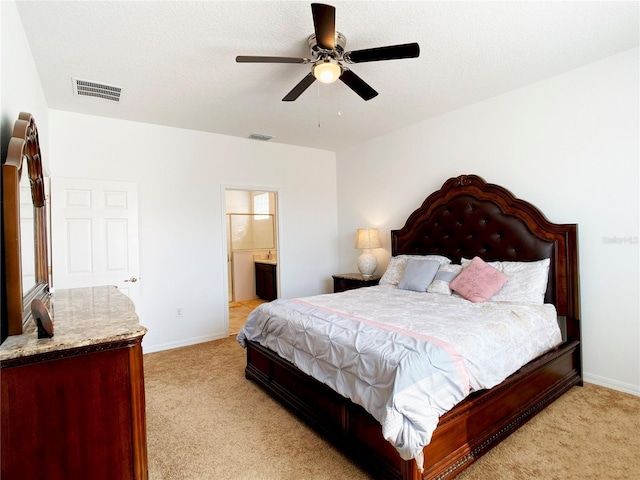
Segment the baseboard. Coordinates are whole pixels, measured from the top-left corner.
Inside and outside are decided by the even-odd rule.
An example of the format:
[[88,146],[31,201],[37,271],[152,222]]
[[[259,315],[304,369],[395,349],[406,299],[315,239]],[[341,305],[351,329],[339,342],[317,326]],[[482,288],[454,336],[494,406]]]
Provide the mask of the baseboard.
[[143,352],[144,354],[157,352],[167,350],[183,347],[194,345],[211,341],[218,340],[223,338],[227,338],[227,335],[222,334],[220,335],[211,335],[196,337],[188,339],[183,340],[178,342],[173,342],[162,344],[151,345],[149,346],[145,345],[144,338],[142,343],[143,347]]
[[619,391],[624,393],[628,393],[636,396],[640,396],[640,386],[617,381],[609,378],[591,374],[587,374],[585,372],[583,378],[585,382],[590,383],[608,388]]

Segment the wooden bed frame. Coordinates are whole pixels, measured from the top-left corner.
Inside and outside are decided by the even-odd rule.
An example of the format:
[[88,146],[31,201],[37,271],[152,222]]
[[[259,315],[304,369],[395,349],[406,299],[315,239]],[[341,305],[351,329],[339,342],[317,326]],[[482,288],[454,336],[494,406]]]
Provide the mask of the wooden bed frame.
[[417,210],[410,215],[402,229],[391,231],[392,254],[438,254],[448,256],[455,263],[477,255],[486,260],[529,261],[550,258],[549,280],[545,301],[556,305],[564,343],[527,364],[496,387],[473,393],[441,417],[430,444],[424,448],[424,473],[419,473],[414,460],[402,460],[393,446],[383,439],[379,423],[362,408],[299,370],[295,366],[256,342],[248,342],[246,378],[253,380],[290,408],[375,477],[407,480],[452,478],[573,386],[582,384],[580,341],[580,318],[577,240],[577,224],[553,224],[534,206],[515,197],[503,187],[487,183],[476,175],[463,175],[446,181],[441,189],[431,194]]

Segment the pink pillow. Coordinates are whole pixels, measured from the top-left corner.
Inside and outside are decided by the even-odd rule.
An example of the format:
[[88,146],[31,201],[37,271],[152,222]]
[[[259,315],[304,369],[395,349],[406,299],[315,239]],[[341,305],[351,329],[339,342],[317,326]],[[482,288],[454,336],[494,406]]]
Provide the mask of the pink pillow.
[[487,301],[501,289],[508,280],[507,276],[478,257],[474,257],[467,267],[450,283],[450,289],[457,292],[466,299],[475,303]]

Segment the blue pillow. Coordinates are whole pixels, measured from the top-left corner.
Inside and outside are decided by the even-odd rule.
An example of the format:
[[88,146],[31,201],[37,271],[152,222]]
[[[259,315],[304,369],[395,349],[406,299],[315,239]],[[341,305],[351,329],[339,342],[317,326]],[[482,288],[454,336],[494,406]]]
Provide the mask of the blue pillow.
[[402,278],[398,285],[398,289],[409,290],[419,292],[426,292],[427,288],[433,280],[440,266],[440,262],[429,260],[420,260],[409,258]]

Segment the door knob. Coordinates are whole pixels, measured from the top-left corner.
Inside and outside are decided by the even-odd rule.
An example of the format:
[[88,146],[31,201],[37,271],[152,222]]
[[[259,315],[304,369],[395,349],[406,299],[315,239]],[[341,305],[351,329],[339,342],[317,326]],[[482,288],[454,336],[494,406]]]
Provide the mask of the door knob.
[[132,276],[131,278],[123,280],[126,282],[129,282],[134,283],[138,281],[138,278]]

